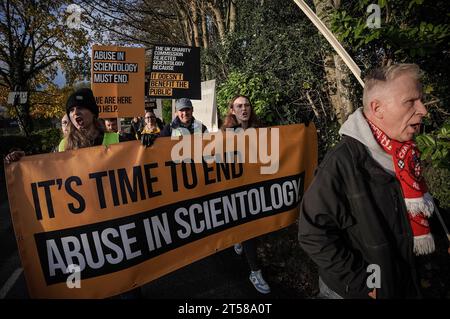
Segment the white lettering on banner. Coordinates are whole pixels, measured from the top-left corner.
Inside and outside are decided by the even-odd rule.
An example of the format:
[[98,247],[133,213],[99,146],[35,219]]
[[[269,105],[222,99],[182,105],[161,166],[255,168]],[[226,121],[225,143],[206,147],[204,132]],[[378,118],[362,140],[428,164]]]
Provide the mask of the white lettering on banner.
[[[86,267],[86,260],[89,261],[88,267],[95,269],[102,268],[105,264],[105,260],[111,264],[121,263],[124,259],[129,260],[137,257],[141,255],[141,251],[139,250],[133,252],[130,245],[136,242],[136,238],[128,236],[128,230],[135,228],[135,224],[131,223],[119,226],[119,231],[112,228],[107,228],[99,235],[98,231],[93,231],[90,235],[96,249],[96,255],[98,259],[97,263],[93,263],[91,249],[87,240],[80,241],[76,236],[61,237],[62,251],[61,253],[54,239],[46,240],[47,252],[50,276],[55,276],[57,269],[67,275],[67,267],[64,265],[77,264],[82,272]],[[112,257],[112,253],[104,254],[101,243],[108,248],[116,253],[116,257]],[[112,242],[108,237],[111,233],[113,238],[119,238],[122,245],[120,247]],[[86,236],[88,234],[81,234],[80,237]]]
[[[162,216],[163,222],[161,222],[158,216],[154,216],[150,219],[145,219],[143,220],[145,232],[146,232],[146,236],[149,252],[162,247],[161,235],[164,240],[165,245],[171,244],[172,240],[168,223],[167,215],[165,212]],[[150,220],[151,222],[151,228],[150,225]],[[156,247],[154,246],[156,242]]]
[[179,52],[190,53],[191,49],[192,48],[186,48],[176,47],[172,47],[172,51],[177,52]]
[[134,217],[133,222],[122,221],[123,224],[117,224],[113,221],[104,222],[107,228],[90,231],[82,230],[78,232],[74,229],[70,235],[64,234],[57,239],[44,238],[43,247],[47,255],[47,265],[49,280],[60,278],[61,275],[69,275],[71,272],[66,265],[77,265],[80,273],[85,271],[84,278],[92,277],[93,271],[99,274],[104,273],[109,266],[116,265],[135,264],[143,261],[156,250],[164,250],[173,243],[180,244],[180,240],[187,242],[195,239],[189,237],[205,234],[209,234],[220,228],[232,227],[255,219],[265,214],[270,214],[275,210],[283,207],[291,207],[297,203],[301,196],[303,177],[295,177],[290,179],[253,187],[246,190],[237,189],[233,192],[199,201],[179,203],[180,207],[167,208],[144,213],[152,216],[142,218]]
[[129,72],[134,73],[138,72],[138,64],[136,63],[130,63],[110,62],[94,62],[93,64],[93,68],[94,72]]
[[[201,204],[197,203],[187,207],[180,207],[175,212],[175,221],[181,228],[176,232],[179,238],[184,239],[194,234],[200,233],[204,231],[219,227],[225,224],[248,218],[251,215],[257,215],[274,209],[278,209],[285,205],[292,205],[294,199],[300,199],[300,180],[296,181],[286,181],[281,185],[276,183],[270,186],[270,198],[266,198],[263,187],[250,189],[246,191],[239,192],[218,198],[214,198]],[[245,207],[250,207],[247,213]],[[223,207],[221,209],[216,206]]]
[[125,51],[109,51],[99,50],[95,50],[94,53],[94,60],[100,60],[119,61],[124,61],[125,59]]

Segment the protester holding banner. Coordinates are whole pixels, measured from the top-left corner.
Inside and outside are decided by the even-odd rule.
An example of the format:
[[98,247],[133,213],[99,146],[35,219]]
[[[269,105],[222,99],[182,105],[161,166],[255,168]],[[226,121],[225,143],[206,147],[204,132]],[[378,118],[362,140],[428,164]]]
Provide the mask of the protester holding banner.
[[[228,112],[224,120],[222,130],[231,129],[239,129],[237,128],[245,129],[258,126],[257,124],[258,120],[248,97],[241,95],[237,95],[230,100],[229,105]],[[264,279],[261,272],[261,268],[258,262],[256,245],[257,243],[257,238],[254,238],[234,245],[235,252],[239,255],[245,253],[251,272],[249,278],[252,283],[258,292],[265,294],[270,293],[270,287]]]
[[153,112],[149,111],[147,112],[146,112],[144,117],[145,125],[142,129],[140,133],[142,143],[145,145],[151,145],[150,139],[152,141],[157,137],[158,137],[160,133],[160,129],[157,124],[156,117],[156,116]]
[[[119,136],[115,133],[106,133],[101,123],[98,119],[99,111],[92,91],[88,88],[81,88],[72,94],[68,99],[66,105],[66,114],[69,119],[67,133],[61,141],[58,147],[59,152],[70,150],[99,145],[105,145],[105,146],[119,142]],[[21,151],[16,151],[7,155],[5,159],[7,162],[19,160],[25,153]]]
[[158,134],[160,133],[160,129],[158,125],[157,124],[157,120],[156,116],[153,112],[149,111],[145,113],[144,122],[145,120],[145,126],[142,128],[141,133],[142,134]]
[[187,98],[182,98],[177,100],[175,105],[176,115],[175,119],[169,124],[165,126],[161,133],[161,136],[179,136],[206,132],[207,130],[206,126],[199,121],[195,120],[193,116],[193,106],[191,100]]
[[324,159],[318,169],[314,180],[303,198],[299,222],[299,238],[301,245],[319,267],[319,280],[320,296],[324,298],[418,298],[420,294],[414,255],[428,254],[434,251],[434,243],[427,220],[434,210],[433,198],[428,194],[419,163],[420,154],[413,140],[414,134],[418,133],[421,122],[427,111],[421,100],[420,68],[414,64],[398,64],[376,69],[366,77],[363,95],[363,108],[358,108],[339,129],[343,139]]
[[[66,105],[66,109],[67,115],[70,120],[68,123],[68,132],[59,145],[60,152],[94,146],[103,145],[107,146],[111,144],[119,143],[120,139],[119,133],[111,132],[104,132],[103,126],[98,119],[99,110],[92,91],[87,88],[82,88],[73,93],[68,99]],[[117,296],[122,299],[138,298],[142,296],[140,290],[141,289],[137,288]],[[19,160],[25,154],[20,151],[9,153],[5,159],[7,163]]]

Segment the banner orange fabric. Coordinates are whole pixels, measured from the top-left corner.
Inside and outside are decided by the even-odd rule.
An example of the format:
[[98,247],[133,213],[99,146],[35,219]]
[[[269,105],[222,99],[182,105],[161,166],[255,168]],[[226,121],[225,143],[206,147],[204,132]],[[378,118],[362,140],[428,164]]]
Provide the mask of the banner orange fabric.
[[[102,298],[115,295],[146,283],[234,244],[291,225],[298,216],[298,207],[304,191],[312,180],[317,161],[317,135],[313,123],[308,126],[294,125],[257,129],[255,136],[248,136],[244,148],[219,152],[218,142],[230,143],[240,135],[223,136],[218,133],[205,134],[199,144],[194,135],[178,141],[159,137],[151,148],[145,148],[136,141],[64,152],[24,157],[19,161],[6,166],[8,193],[12,217],[22,263],[31,297],[44,298]],[[174,162],[174,156],[183,141],[191,141],[191,155],[186,147],[182,155],[186,162]],[[68,281],[74,278],[70,265],[79,268],[80,288],[69,288]],[[279,156],[271,158],[276,171],[267,174],[269,155],[279,151]],[[200,162],[188,162],[189,158],[194,160],[201,151]],[[207,150],[211,150],[217,162],[212,162]],[[255,151],[257,155],[257,163],[250,162]],[[241,155],[246,162],[237,162]]]

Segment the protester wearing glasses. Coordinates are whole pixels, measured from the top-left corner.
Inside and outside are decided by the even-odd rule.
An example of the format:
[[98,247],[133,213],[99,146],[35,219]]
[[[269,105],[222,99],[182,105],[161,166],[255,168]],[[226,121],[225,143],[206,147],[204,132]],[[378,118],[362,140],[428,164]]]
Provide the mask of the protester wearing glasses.
[[145,113],[144,121],[145,125],[142,129],[140,133],[142,145],[148,146],[152,145],[154,140],[160,135],[160,129],[157,124],[157,119],[154,113],[150,111],[149,111]]

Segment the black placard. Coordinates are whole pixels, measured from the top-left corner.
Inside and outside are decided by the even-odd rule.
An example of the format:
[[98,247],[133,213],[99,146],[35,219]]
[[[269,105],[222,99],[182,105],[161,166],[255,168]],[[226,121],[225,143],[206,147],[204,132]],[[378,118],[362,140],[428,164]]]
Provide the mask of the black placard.
[[147,95],[151,97],[175,99],[184,97],[192,99],[201,99],[200,72],[200,49],[196,47],[178,46],[156,45],[153,51],[152,64],[150,75],[148,91]]

